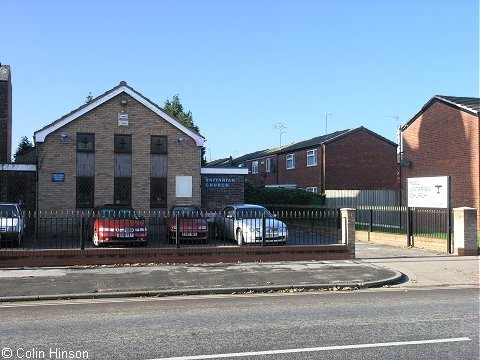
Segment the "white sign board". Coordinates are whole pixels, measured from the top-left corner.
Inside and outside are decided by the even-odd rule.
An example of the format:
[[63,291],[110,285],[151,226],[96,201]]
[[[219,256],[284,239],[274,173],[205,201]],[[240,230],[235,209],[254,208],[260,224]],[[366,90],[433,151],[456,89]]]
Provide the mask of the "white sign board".
[[182,197],[191,198],[192,196],[192,187],[193,182],[192,180],[192,176],[176,176],[176,197]]
[[429,177],[407,178],[408,207],[435,208],[448,208],[449,189],[448,188],[449,183],[448,180],[448,176],[441,176],[439,177]]

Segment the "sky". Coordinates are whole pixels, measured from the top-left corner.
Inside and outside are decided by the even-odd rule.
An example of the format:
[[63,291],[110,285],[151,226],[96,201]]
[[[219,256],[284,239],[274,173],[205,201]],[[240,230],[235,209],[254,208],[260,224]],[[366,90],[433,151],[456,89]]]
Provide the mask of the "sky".
[[[396,127],[407,122],[434,95],[479,97],[479,0],[270,0],[93,0],[72,1],[58,0],[1,0],[0,63],[11,66],[13,91],[13,154],[22,136],[33,137],[34,132],[82,105],[90,92],[95,97],[124,82],[160,106],[178,93],[185,110],[192,111],[194,121],[206,139],[206,160],[240,156],[247,153],[309,139],[326,133],[363,126],[395,142]],[[279,124],[284,127],[281,135]]]

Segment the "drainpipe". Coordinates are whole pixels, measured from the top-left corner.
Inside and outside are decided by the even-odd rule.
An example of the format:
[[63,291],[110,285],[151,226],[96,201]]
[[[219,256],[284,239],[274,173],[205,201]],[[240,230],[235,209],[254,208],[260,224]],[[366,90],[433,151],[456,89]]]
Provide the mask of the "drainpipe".
[[326,165],[326,159],[325,148],[325,144],[323,144],[321,145],[322,155],[321,174],[321,193],[325,193],[326,189],[325,179]]

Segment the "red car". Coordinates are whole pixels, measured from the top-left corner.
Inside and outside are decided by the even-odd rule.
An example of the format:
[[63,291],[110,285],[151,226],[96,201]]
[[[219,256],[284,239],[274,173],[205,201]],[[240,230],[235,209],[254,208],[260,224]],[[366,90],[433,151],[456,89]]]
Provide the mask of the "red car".
[[147,245],[148,231],[143,218],[139,217],[133,208],[127,206],[111,205],[105,205],[94,209],[94,215],[88,227],[89,236],[96,247],[108,244],[131,244],[136,243],[142,245]]
[[176,242],[177,227],[176,229],[177,223],[179,224],[179,240],[196,240],[206,242],[208,237],[208,225],[207,221],[204,217],[200,208],[196,206],[184,205],[186,206],[176,206],[172,207],[167,221],[169,242]]

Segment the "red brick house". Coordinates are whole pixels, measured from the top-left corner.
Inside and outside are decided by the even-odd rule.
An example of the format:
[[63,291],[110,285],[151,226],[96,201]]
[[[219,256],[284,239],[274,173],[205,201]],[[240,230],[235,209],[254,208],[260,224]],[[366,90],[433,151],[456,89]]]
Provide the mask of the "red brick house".
[[269,186],[287,186],[305,189],[314,192],[323,192],[327,190],[336,190],[353,189],[358,190],[399,189],[399,177],[396,157],[397,145],[393,142],[363,127],[340,131],[273,149],[258,151],[232,160],[230,165],[245,167],[249,169],[248,179],[260,185]]
[[405,189],[406,178],[413,177],[440,176],[451,176],[452,194],[452,207],[466,206],[480,209],[480,174],[479,170],[480,158],[479,154],[480,146],[480,129],[479,122],[480,98],[444,96],[437,95],[431,98],[402,128],[403,150],[402,185]]

